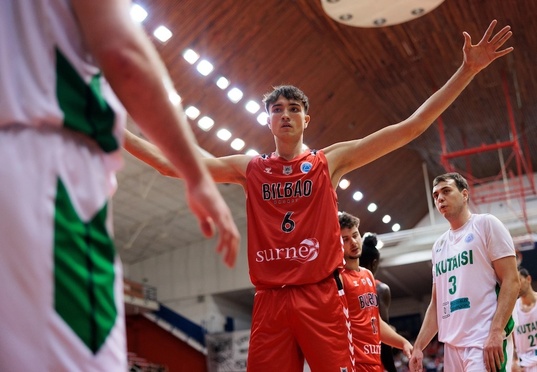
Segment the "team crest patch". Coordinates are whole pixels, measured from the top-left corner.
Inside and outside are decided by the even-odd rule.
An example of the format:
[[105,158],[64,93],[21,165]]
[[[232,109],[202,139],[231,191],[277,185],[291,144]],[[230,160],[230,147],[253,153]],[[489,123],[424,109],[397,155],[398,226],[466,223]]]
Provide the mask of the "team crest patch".
[[469,243],[474,240],[474,235],[471,233],[469,234],[465,237],[465,242],[468,243]]
[[283,174],[286,175],[290,175],[292,172],[292,166],[288,165],[284,165],[283,168]]
[[300,169],[302,173],[308,173],[312,168],[312,163],[308,162],[304,162],[300,165]]

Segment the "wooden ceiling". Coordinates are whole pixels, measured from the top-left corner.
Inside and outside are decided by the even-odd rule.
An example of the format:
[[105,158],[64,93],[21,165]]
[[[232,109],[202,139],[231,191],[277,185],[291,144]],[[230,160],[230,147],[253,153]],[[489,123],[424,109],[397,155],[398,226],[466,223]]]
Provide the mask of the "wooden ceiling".
[[[244,105],[249,98],[260,102],[262,95],[276,85],[292,84],[301,88],[310,98],[311,123],[303,140],[310,148],[322,148],[335,142],[363,137],[383,127],[403,120],[448,79],[461,63],[463,39],[462,31],[468,31],[476,44],[492,19],[498,19],[498,28],[511,24],[514,35],[508,43],[515,51],[483,71],[443,115],[447,151],[456,151],[487,144],[510,140],[508,104],[512,105],[512,113],[524,154],[533,168],[537,168],[537,73],[537,0],[446,0],[430,13],[406,23],[382,28],[358,28],[337,23],[323,11],[320,0],[137,0],[150,14],[143,25],[150,34],[158,25],[165,25],[174,33],[173,37],[163,44],[153,39],[170,72],[185,107],[192,105],[215,120],[215,128],[203,133],[192,121],[192,127],[202,148],[216,156],[230,155],[237,152],[216,137],[216,130],[226,128],[246,142],[246,149],[253,148],[262,153],[274,151],[273,139],[267,127],[257,123],[256,117],[245,110]],[[424,171],[425,163],[429,181],[444,170],[440,162],[442,149],[437,122],[425,134],[407,146],[347,175],[352,185],[346,190],[338,190],[340,208],[361,217],[361,231],[390,232],[392,223],[398,222],[404,230],[412,228],[428,213]],[[501,172],[498,151],[455,160],[455,165],[479,178],[496,176]],[[182,52],[189,47],[214,64],[215,70],[206,78],[183,59]],[[221,74],[246,93],[240,103],[234,105],[214,83]],[[353,201],[352,195],[357,189],[365,195],[361,202]],[[371,201],[379,205],[376,212],[370,213],[365,209]],[[391,215],[393,221],[387,225],[380,221],[385,214]],[[516,172],[514,165],[508,164],[508,169]],[[509,158],[508,150],[504,150],[505,160]]]

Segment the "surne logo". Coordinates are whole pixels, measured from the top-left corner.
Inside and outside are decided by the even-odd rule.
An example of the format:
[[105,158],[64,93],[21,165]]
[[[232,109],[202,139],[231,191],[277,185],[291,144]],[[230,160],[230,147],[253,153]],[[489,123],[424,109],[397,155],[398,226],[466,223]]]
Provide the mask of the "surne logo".
[[296,261],[303,263],[315,260],[318,256],[319,252],[319,243],[317,239],[313,238],[309,238],[303,240],[298,247],[278,248],[267,249],[257,252],[256,262],[260,263],[265,262],[284,260]]

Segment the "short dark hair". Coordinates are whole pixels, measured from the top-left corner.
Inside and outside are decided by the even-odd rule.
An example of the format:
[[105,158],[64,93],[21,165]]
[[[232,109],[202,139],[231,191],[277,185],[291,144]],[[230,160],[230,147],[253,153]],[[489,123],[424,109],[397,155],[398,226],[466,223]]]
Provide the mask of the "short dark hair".
[[268,114],[270,105],[274,104],[280,96],[282,96],[289,100],[295,100],[301,102],[307,115],[309,108],[309,100],[302,90],[294,86],[290,85],[281,85],[274,87],[273,92],[266,93],[263,98],[263,101],[265,105],[265,109]]
[[372,268],[374,260],[379,260],[380,256],[380,253],[376,246],[378,242],[377,235],[373,233],[366,233],[363,240],[362,245],[362,252],[360,258],[360,265],[367,268]]
[[339,212],[339,221],[340,227],[341,229],[348,228],[358,227],[360,222],[360,219],[346,212]]
[[525,268],[521,266],[519,266],[518,269],[520,275],[521,275],[525,278],[526,278],[530,275],[529,271]]
[[463,176],[458,173],[454,172],[449,172],[451,173],[447,173],[437,176],[433,181],[433,187],[437,185],[441,182],[445,182],[449,180],[450,179],[454,180],[457,187],[459,191],[463,191],[464,189],[469,190],[469,188],[468,184],[466,180]]

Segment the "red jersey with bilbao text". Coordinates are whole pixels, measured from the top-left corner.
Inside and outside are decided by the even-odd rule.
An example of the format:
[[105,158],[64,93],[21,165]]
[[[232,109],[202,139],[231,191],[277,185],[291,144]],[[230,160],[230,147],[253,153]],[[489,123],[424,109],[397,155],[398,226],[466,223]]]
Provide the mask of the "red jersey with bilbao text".
[[289,162],[275,154],[255,156],[248,165],[246,174],[247,180],[248,256],[251,281],[258,288],[268,288],[289,285],[299,285],[318,282],[332,274],[335,269],[343,265],[343,251],[339,225],[336,193],[331,183],[326,157],[322,151],[308,150]]
[[381,365],[381,360],[380,355],[381,351],[380,338],[380,319],[379,306],[375,280],[372,273],[366,269],[360,266],[360,271],[346,269],[342,272],[343,284],[348,305],[349,311],[354,349],[354,353],[357,364],[364,364]]

